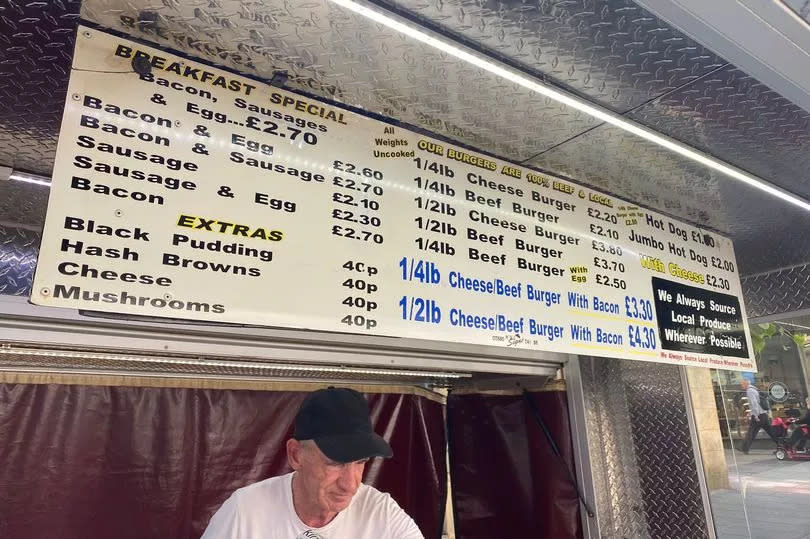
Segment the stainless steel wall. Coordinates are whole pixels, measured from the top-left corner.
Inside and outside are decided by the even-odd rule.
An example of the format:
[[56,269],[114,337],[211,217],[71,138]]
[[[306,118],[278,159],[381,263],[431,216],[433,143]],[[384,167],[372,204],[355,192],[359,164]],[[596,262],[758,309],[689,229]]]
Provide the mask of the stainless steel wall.
[[788,313],[794,313],[810,309],[810,264],[800,264],[741,278],[747,313],[750,318],[766,317]]
[[13,181],[0,182],[0,295],[29,296],[39,249],[41,231],[48,199],[48,188],[44,186]]
[[679,367],[626,360],[582,357],[578,362],[584,418],[582,435],[586,438],[593,481],[592,489],[599,526],[598,536],[606,538],[697,539],[712,537],[705,507]]

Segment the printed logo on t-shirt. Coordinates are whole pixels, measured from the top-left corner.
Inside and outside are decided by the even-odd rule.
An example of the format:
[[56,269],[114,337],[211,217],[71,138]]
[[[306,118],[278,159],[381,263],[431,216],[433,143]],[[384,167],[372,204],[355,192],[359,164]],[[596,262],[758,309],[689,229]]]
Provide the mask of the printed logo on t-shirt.
[[296,537],[296,539],[324,539],[321,535],[311,530],[306,530],[308,531],[303,532]]

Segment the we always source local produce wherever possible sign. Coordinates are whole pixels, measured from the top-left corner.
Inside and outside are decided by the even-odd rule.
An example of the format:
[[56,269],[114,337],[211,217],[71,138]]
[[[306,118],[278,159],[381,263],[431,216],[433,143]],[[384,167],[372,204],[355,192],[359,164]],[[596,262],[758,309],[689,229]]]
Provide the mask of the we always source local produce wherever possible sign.
[[[479,154],[306,97],[92,29],[80,28],[59,144],[45,229],[31,301],[43,305],[142,315],[428,339],[755,371],[732,245],[728,239],[563,180]],[[140,75],[131,69],[135,56],[151,63],[150,73]]]

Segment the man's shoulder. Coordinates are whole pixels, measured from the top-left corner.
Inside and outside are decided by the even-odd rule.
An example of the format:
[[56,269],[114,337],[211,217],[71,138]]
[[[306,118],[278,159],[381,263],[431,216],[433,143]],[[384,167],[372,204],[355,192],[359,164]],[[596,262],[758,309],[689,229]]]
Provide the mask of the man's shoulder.
[[233,491],[231,495],[220,507],[212,517],[202,539],[239,539],[258,536],[255,530],[266,528],[269,508],[276,508],[280,511],[285,511],[291,504],[285,497],[290,495],[285,492],[285,485],[289,485],[290,479],[289,475],[269,478],[246,486]]
[[360,494],[371,499],[375,499],[378,497],[383,497],[390,496],[389,494],[381,491],[370,485],[362,482],[358,490],[358,494]]
[[352,504],[352,510],[354,517],[367,523],[372,523],[381,530],[385,530],[389,535],[381,534],[385,537],[393,537],[415,539],[424,539],[413,519],[404,511],[389,493],[382,492],[371,486],[363,484],[360,488]]
[[285,487],[289,484],[291,474],[284,474],[286,475],[277,476],[262,480],[240,488],[233,492],[233,497],[240,502],[249,501],[259,498],[263,499],[283,495]]
[[388,493],[380,491],[372,486],[362,483],[355,497],[358,509],[366,510],[401,511],[401,509],[395,500]]

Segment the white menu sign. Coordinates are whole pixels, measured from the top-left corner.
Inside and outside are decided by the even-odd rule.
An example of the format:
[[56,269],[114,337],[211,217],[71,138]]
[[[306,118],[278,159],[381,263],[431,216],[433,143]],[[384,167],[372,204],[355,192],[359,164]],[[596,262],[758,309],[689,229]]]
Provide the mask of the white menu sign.
[[755,371],[732,245],[728,239],[578,185],[194,61],[92,29],[80,28],[58,149],[47,218],[31,300],[36,304],[131,314],[472,343]]

